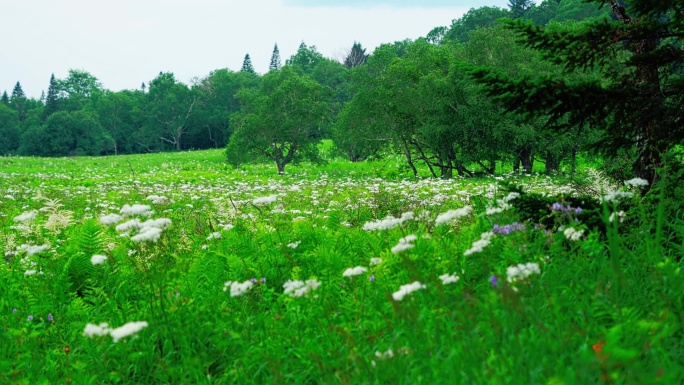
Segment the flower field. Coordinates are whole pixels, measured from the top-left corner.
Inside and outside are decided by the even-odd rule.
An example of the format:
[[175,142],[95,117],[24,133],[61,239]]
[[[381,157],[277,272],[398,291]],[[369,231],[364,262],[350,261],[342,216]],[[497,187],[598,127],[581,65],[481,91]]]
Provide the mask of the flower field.
[[[336,163],[293,166],[285,176],[276,176],[272,165],[249,165],[237,170],[226,167],[222,150],[196,152],[79,159],[0,158],[0,249],[5,257],[0,267],[0,383],[15,384],[201,384],[255,383],[276,384],[414,384],[418,383],[475,384],[672,384],[684,382],[684,281],[681,277],[683,222],[662,223],[668,216],[664,204],[651,211],[641,201],[639,181],[617,187],[588,172],[584,185],[603,204],[596,211],[565,201],[579,187],[566,178],[503,175],[495,178],[441,180],[408,178],[394,165]],[[502,181],[524,186],[524,192],[553,198],[555,203],[542,207],[543,222],[530,218],[516,204],[525,197],[504,188]],[[592,214],[602,225],[597,227],[589,219]]]

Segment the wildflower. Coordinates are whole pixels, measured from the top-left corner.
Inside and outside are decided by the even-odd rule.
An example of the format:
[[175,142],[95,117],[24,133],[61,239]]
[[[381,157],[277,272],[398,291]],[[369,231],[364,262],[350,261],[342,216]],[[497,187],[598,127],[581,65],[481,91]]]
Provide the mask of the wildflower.
[[214,239],[220,239],[221,237],[221,233],[219,232],[213,232],[205,239],[208,241]]
[[520,264],[513,266],[507,268],[507,281],[510,283],[526,279],[528,277],[533,274],[540,274],[540,269],[538,264],[533,262],[525,264]]
[[625,184],[630,186],[637,187],[644,187],[649,185],[648,181],[644,179],[636,177],[625,182]]
[[603,197],[603,201],[607,202],[612,201],[618,201],[627,198],[632,198],[634,194],[630,192],[616,191],[613,192],[609,194],[608,194]]
[[139,219],[135,218],[120,224],[115,227],[115,230],[120,232],[123,231],[127,231],[131,229],[137,229],[141,227],[141,223]]
[[507,235],[515,231],[522,231],[526,229],[526,226],[517,222],[515,222],[512,224],[502,226],[495,224],[492,229],[492,232],[496,234]]
[[35,270],[26,270],[24,274],[26,276],[30,276],[35,274],[38,272]]
[[146,221],[141,223],[140,226],[141,228],[150,227],[155,227],[160,229],[164,229],[171,225],[172,221],[170,219],[166,218],[159,218],[155,219],[150,219]]
[[369,231],[378,230],[385,230],[394,228],[406,221],[414,218],[413,212],[408,212],[403,214],[400,218],[396,218],[392,216],[389,216],[383,219],[375,221],[370,222],[366,222],[363,227],[363,230]]
[[287,245],[288,247],[294,249],[298,247],[301,243],[301,241],[296,241],[298,242],[290,243]]
[[18,216],[14,217],[14,221],[17,222],[24,222],[35,219],[37,215],[37,211],[33,209],[33,211],[23,213]]
[[91,263],[94,265],[98,265],[102,264],[108,259],[107,256],[103,255],[100,255],[96,254],[91,257]]
[[488,207],[486,210],[486,215],[492,215],[500,213],[504,211],[504,208],[502,207]]
[[306,281],[294,280],[289,280],[283,284],[284,294],[290,295],[292,297],[299,297],[307,295],[310,291],[314,291],[320,287],[320,282],[314,279],[311,279]]
[[228,224],[224,226],[223,225],[223,230],[226,231],[227,231],[233,228],[234,226],[232,224]]
[[400,286],[400,289],[392,294],[392,296],[395,301],[401,301],[407,295],[415,291],[426,288],[426,286],[418,281],[408,284]]
[[623,211],[618,211],[620,212],[615,213],[617,212],[612,213],[609,217],[609,221],[612,223],[617,218],[621,224],[623,222],[626,216],[625,212]]
[[27,321],[30,322],[34,319],[33,315],[29,315],[27,318]]
[[376,278],[375,275],[371,275],[369,278],[370,283],[371,282],[374,282]]
[[156,243],[160,237],[162,229],[155,227],[146,227],[141,229],[140,233],[130,238],[132,241],[137,242],[150,241]]
[[151,206],[147,205],[136,204],[132,205],[133,206],[126,204],[121,208],[120,213],[125,216],[138,215],[145,215],[150,214]]
[[101,323],[100,325],[96,325],[88,323],[85,328],[84,331],[84,335],[85,335],[91,338],[94,336],[102,336],[108,334],[111,329],[109,329],[109,327],[107,323]]
[[572,228],[567,228],[563,230],[563,232],[567,239],[571,241],[576,241],[580,240],[584,232],[584,230],[577,230],[571,227]]
[[498,284],[498,280],[496,276],[493,275],[489,278],[492,288],[496,287]]
[[466,216],[470,214],[472,210],[472,206],[466,206],[459,209],[454,210],[450,210],[444,213],[438,215],[435,221],[436,225],[438,226],[442,224],[447,223],[459,218]]
[[264,206],[273,203],[277,200],[277,196],[275,195],[269,195],[271,196],[257,198],[252,201],[252,203],[256,206]]
[[54,322],[54,318],[52,314],[50,312],[47,317],[49,322]]
[[460,279],[459,276],[458,276],[454,274],[444,274],[439,276],[440,280],[441,280],[443,285],[446,285],[452,283],[456,283]]
[[101,217],[100,218],[100,223],[104,225],[108,225],[117,223],[123,219],[123,217],[117,214],[109,214]]
[[14,307],[12,310],[12,313],[16,313],[17,311],[16,307],[15,309]]
[[410,249],[414,247],[415,246],[409,242],[416,241],[417,237],[417,236],[412,234],[407,236],[400,239],[398,244],[391,249],[392,252],[396,254],[402,251]]
[[226,291],[229,286],[230,288],[230,293],[231,297],[241,296],[250,290],[257,279],[252,279],[255,281],[249,280],[245,281],[241,283],[236,281],[234,282],[231,281],[225,282],[223,291]]
[[262,283],[266,283],[267,281],[268,280],[264,277],[262,277],[260,281]]
[[358,267],[348,268],[343,272],[343,277],[351,277],[365,273],[368,269],[366,267],[360,266],[356,266]]
[[19,248],[20,250],[24,250],[29,256],[42,252],[48,249],[49,249],[50,246],[46,244],[42,245],[34,245],[22,244]]
[[383,259],[374,257],[370,259],[370,264],[371,266],[375,266],[381,264]]
[[164,196],[153,195],[149,195],[146,199],[150,201],[154,204],[166,203],[168,200],[168,198]]
[[490,243],[491,234],[494,234],[490,232],[486,232],[488,233],[483,233],[480,240],[475,241],[472,245],[470,249],[466,250],[464,253],[466,256],[471,254],[476,253],[483,251],[484,247],[488,246]]
[[379,359],[388,359],[393,357],[394,355],[392,349],[388,349],[386,352],[382,352],[378,351],[375,352],[375,356]]
[[118,328],[110,330],[109,333],[112,338],[114,343],[123,338],[137,333],[144,328],[148,326],[148,323],[144,321],[140,321],[136,322],[130,322],[125,324]]
[[503,199],[505,203],[506,202],[509,202],[520,197],[520,194],[516,192],[511,192]]

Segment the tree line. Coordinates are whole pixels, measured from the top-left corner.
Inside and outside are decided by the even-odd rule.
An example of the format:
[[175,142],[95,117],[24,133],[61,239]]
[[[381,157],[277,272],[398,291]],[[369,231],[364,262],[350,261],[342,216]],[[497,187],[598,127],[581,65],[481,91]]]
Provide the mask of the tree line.
[[[226,147],[227,160],[234,165],[265,159],[274,162],[282,174],[287,164],[303,159],[318,160],[317,142],[332,138],[336,152],[354,162],[377,158],[391,152],[399,153],[417,176],[420,162],[436,177],[493,173],[500,162],[510,162],[516,170],[531,172],[535,162],[542,162],[547,172],[557,171],[564,163],[574,169],[578,153],[594,148],[615,159],[623,159],[616,171],[631,163],[637,172],[652,178],[661,153],[681,141],[681,130],[674,127],[681,122],[682,34],[681,4],[673,0],[650,5],[644,0],[620,1],[544,0],[538,5],[528,0],[510,0],[508,8],[488,7],[474,8],[447,27],[437,27],[419,39],[383,44],[370,54],[357,42],[340,62],[322,56],[315,47],[302,43],[296,53],[282,64],[278,47],[274,47],[268,73],[259,76],[246,54],[241,70],[218,69],[186,86],[170,73],[162,73],[139,89],[114,92],[103,89],[97,78],[85,71],[71,70],[66,79],[50,79],[47,95],[38,100],[26,98],[18,82],[10,97],[4,92],[0,106],[0,153],[44,156],[93,155]],[[642,127],[629,131],[629,124]],[[671,125],[661,128],[663,119]]]

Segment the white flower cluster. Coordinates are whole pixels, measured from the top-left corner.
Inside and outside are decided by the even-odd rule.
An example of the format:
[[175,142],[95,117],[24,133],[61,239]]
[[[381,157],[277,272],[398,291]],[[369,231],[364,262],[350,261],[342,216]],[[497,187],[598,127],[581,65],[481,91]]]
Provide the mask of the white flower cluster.
[[412,234],[407,236],[400,239],[398,244],[391,249],[392,253],[396,254],[402,251],[410,249],[414,247],[414,246],[411,242],[415,241],[417,238],[417,236]]
[[609,220],[612,224],[617,218],[621,224],[624,220],[626,216],[626,214],[624,211],[620,211],[618,212],[614,212],[609,216]]
[[31,210],[33,211],[25,212],[23,213],[18,216],[14,217],[14,221],[17,222],[24,222],[29,221],[35,219],[37,215],[37,211],[35,210]]
[[229,281],[224,283],[223,291],[227,291],[227,288],[230,287],[230,293],[231,297],[241,296],[246,293],[251,289],[254,284],[250,279],[241,283],[236,281]]
[[445,285],[458,282],[460,278],[455,274],[444,274],[439,276],[440,280],[441,280],[443,285]]
[[366,267],[361,266],[357,266],[352,268],[347,268],[343,273],[343,277],[351,277],[363,274],[364,273],[368,270]]
[[271,196],[257,198],[252,201],[252,203],[256,206],[263,206],[276,202],[278,196],[274,195],[269,195]]
[[513,266],[507,268],[507,281],[510,283],[523,280],[533,274],[540,274],[540,269],[538,264],[530,262],[526,264],[520,264]]
[[459,209],[454,210],[450,210],[444,213],[438,215],[435,221],[436,225],[438,226],[442,224],[448,223],[458,218],[464,217],[468,215],[472,212],[472,206],[466,206]]
[[137,333],[144,328],[148,326],[148,323],[144,321],[138,321],[136,322],[130,322],[125,324],[118,328],[111,329],[107,323],[102,323],[98,325],[88,323],[84,330],[84,335],[85,335],[91,338],[95,336],[103,336],[108,334],[113,338],[113,342],[117,342],[123,338]]
[[124,204],[124,206],[120,209],[120,213],[125,216],[138,215],[150,215],[151,206],[147,205],[136,204],[132,205]]
[[123,219],[123,217],[117,214],[112,213],[112,214],[105,215],[100,218],[100,223],[104,225],[110,225],[115,224],[119,222]]
[[154,204],[161,204],[169,202],[169,200],[166,196],[150,195],[145,198],[150,201]]
[[293,249],[294,249],[298,247],[301,243],[301,241],[297,241],[297,242],[290,243],[286,246]]
[[289,280],[283,284],[284,294],[290,295],[292,297],[301,297],[307,295],[309,292],[314,291],[320,287],[321,283],[315,279],[305,280],[307,281],[293,280]]
[[410,220],[414,218],[414,212],[407,212],[402,214],[400,218],[396,218],[392,216],[389,216],[383,219],[375,221],[370,222],[366,222],[363,227],[363,230],[369,231],[380,230],[385,230],[394,228],[400,225],[405,221]]
[[108,259],[107,256],[103,255],[100,255],[96,254],[91,257],[91,263],[94,265],[98,265],[102,264]]
[[[172,223],[170,219],[166,218],[149,219],[143,222],[141,222],[137,217],[120,224],[115,227],[116,231],[123,232],[138,228],[138,233],[130,239],[135,242],[139,242],[148,241],[155,242],[159,239],[163,229],[167,228]],[[100,222],[104,224],[113,224],[115,219],[120,220],[124,218],[115,214],[110,214],[100,218]],[[137,207],[142,205],[133,205]]]
[[30,256],[44,251],[50,248],[50,246],[46,244],[42,245],[37,245],[23,244],[18,247],[18,250],[23,250]]
[[563,230],[563,232],[566,238],[571,241],[576,241],[580,240],[584,232],[584,230],[577,230],[574,228],[570,227]]
[[221,233],[219,232],[213,232],[205,239],[208,241],[214,239],[220,239],[221,237]]
[[648,181],[644,179],[636,177],[625,182],[625,185],[627,185],[635,187],[644,187],[649,185]]
[[608,194],[603,197],[603,201],[607,202],[614,201],[618,202],[619,201],[626,198],[631,198],[635,195],[634,194],[630,192],[618,191],[614,191],[609,194]]
[[426,285],[423,284],[418,281],[415,281],[412,283],[400,286],[399,290],[393,293],[392,296],[395,301],[401,301],[407,295],[418,290],[426,289]]
[[491,243],[490,239],[494,236],[494,232],[486,232],[481,234],[481,239],[476,241],[472,244],[471,248],[465,251],[464,254],[466,256],[471,254],[480,252],[487,246]]
[[375,266],[380,264],[382,263],[382,259],[380,258],[374,257],[370,259],[370,264],[371,266]]

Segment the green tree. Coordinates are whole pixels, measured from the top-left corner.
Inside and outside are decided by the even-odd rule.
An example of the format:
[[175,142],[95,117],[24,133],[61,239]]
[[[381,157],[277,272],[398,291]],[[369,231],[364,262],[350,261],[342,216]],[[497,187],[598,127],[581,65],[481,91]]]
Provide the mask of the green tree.
[[26,103],[27,99],[25,94],[21,86],[20,82],[17,82],[13,90],[12,95],[10,99],[10,104],[15,110],[17,114],[19,121],[25,121],[27,114],[27,108]]
[[22,141],[30,141],[33,143],[22,143],[25,149],[29,149],[32,155],[51,156],[100,155],[103,147],[102,129],[96,115],[90,111],[59,111],[52,114],[41,128],[28,131],[30,135],[22,137]]
[[256,73],[252,64],[251,59],[249,54],[246,54],[244,58],[242,66],[240,71],[253,74],[257,74]]
[[10,103],[8,95],[6,91],[4,91],[0,100],[4,105],[9,107]]
[[70,69],[66,79],[60,79],[56,80],[56,86],[60,107],[69,111],[75,111],[83,109],[88,103],[91,96],[96,93],[102,93],[104,90],[102,85],[98,79],[87,71],[74,69]]
[[681,123],[684,100],[684,78],[680,70],[684,56],[681,43],[684,36],[684,14],[681,1],[667,0],[655,3],[643,0],[626,1],[626,8],[614,1],[596,1],[611,7],[616,21],[594,20],[581,24],[561,26],[545,29],[523,20],[512,20],[505,23],[526,41],[526,45],[539,51],[545,59],[564,66],[565,72],[579,75],[596,70],[601,72],[601,79],[579,76],[571,81],[559,76],[524,76],[517,79],[490,68],[470,68],[470,74],[485,86],[488,93],[503,102],[508,109],[529,116],[549,115],[553,121],[567,121],[569,126],[580,128],[588,124],[600,131],[600,138],[594,147],[609,157],[617,157],[621,152],[633,155],[633,174],[652,183],[656,180],[656,170],[663,166],[663,154],[684,140],[684,127]]
[[260,86],[256,89],[242,89],[237,95],[242,107],[240,111],[231,116],[231,125],[235,130],[229,141],[227,148],[228,161],[235,165],[245,162],[246,155],[263,157],[276,163],[278,174],[283,174],[287,164],[298,161],[302,158],[317,159],[318,155],[316,146],[320,139],[316,133],[322,129],[329,115],[328,111],[331,90],[307,76],[301,76],[292,68],[286,65],[279,71],[270,72],[263,76]]
[[519,18],[523,17],[526,13],[531,8],[535,5],[534,1],[530,0],[509,0],[508,6],[510,10],[510,16],[513,18]]
[[277,43],[274,46],[269,66],[269,71],[278,70],[282,67],[280,52]]
[[145,107],[146,121],[140,133],[139,143],[143,145],[149,150],[161,150],[170,146],[175,150],[183,149],[184,136],[190,129],[191,118],[195,111],[197,98],[186,85],[177,81],[172,73],[160,73],[158,77],[149,82],[149,90],[146,96],[147,101]]
[[95,112],[97,113],[98,119],[102,129],[103,152],[116,154],[137,152],[141,149],[137,141],[139,132],[143,125],[143,116],[141,113],[144,102],[145,95],[139,90],[124,90],[119,92],[113,92],[107,91],[93,98],[92,105]]
[[453,21],[449,29],[446,33],[443,40],[446,41],[455,41],[466,42],[468,39],[468,33],[473,30],[480,28],[493,26],[497,23],[499,19],[504,18],[509,16],[509,11],[498,7],[482,7],[480,8],[472,8],[460,18]]
[[0,156],[13,153],[18,149],[20,136],[19,132],[20,123],[17,115],[15,111],[3,103],[0,103]]
[[324,57],[317,51],[315,46],[307,46],[303,41],[298,48],[297,52],[286,61],[286,65],[291,66],[297,73],[301,75],[305,74],[309,75],[313,73],[314,69]]
[[52,74],[50,80],[48,91],[45,102],[45,106],[43,110],[42,119],[44,121],[53,113],[59,109],[58,102],[58,94],[59,94],[57,82],[55,78],[54,74]]
[[346,57],[344,61],[344,66],[349,69],[365,64],[366,61],[369,55],[366,53],[366,49],[362,47],[361,43],[354,42],[351,49]]

